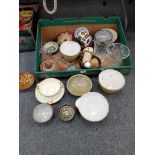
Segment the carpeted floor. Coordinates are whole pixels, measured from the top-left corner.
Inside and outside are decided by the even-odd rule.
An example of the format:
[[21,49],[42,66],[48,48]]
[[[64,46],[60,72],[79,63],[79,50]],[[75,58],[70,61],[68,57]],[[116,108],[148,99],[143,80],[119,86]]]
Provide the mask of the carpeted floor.
[[[134,68],[127,77],[126,75],[126,85],[124,89],[120,92],[115,94],[108,95],[103,93],[108,100],[110,105],[110,113],[106,119],[99,123],[90,123],[86,121],[78,114],[77,114],[72,122],[66,123],[60,121],[57,115],[59,108],[62,104],[66,103],[75,104],[76,97],[71,96],[66,90],[64,98],[61,101],[54,105],[54,118],[49,122],[45,124],[38,124],[33,121],[32,117],[32,113],[34,108],[39,102],[35,99],[34,94],[34,87],[24,92],[20,92],[20,96],[19,109],[20,114],[19,118],[20,124],[20,135],[19,133],[20,146],[19,150],[21,155],[134,155],[135,150],[134,137],[135,139],[134,131],[135,119],[134,115],[135,99],[135,80]],[[34,52],[28,52],[26,53],[20,53],[20,71],[34,71]],[[135,35],[133,30],[132,32],[129,26],[130,31],[126,31],[126,35],[129,47],[131,50],[132,59],[134,64],[135,40]],[[96,78],[92,78],[93,84],[93,91],[97,91],[102,93]],[[62,81],[66,86],[66,78]],[[98,16],[102,16],[98,12]]]

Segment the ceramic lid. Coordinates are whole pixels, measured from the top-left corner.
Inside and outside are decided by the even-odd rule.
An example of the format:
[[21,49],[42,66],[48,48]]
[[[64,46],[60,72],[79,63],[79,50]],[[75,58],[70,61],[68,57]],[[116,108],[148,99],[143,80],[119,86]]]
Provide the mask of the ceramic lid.
[[66,122],[72,120],[74,117],[75,113],[75,109],[72,105],[68,104],[64,104],[64,105],[60,107],[59,113],[59,117],[61,120]]
[[49,97],[54,95],[58,93],[61,87],[61,81],[57,79],[53,78],[48,78],[42,81],[38,84],[37,85],[38,89],[41,95],[42,94],[44,96]]
[[19,75],[19,90],[25,90],[31,87],[34,83],[35,79],[33,74],[29,72],[21,72]]
[[115,70],[111,69],[109,69],[102,71],[99,75],[99,81],[100,85],[109,90],[118,90],[124,87],[125,83],[125,79],[123,75],[121,75],[123,74]]
[[66,41],[62,43],[60,47],[60,49],[61,53],[67,56],[73,56],[79,54],[81,50],[81,45],[80,47],[79,43],[72,41]]

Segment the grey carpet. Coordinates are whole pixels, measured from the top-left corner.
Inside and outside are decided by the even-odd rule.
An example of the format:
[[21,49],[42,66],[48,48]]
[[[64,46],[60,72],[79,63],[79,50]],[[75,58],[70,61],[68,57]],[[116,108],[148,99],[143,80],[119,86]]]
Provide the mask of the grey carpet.
[[[103,93],[107,98],[109,102],[110,106],[110,113],[106,119],[99,123],[90,123],[84,120],[78,113],[73,121],[68,123],[61,122],[57,115],[58,110],[61,105],[65,103],[75,104],[76,97],[71,96],[66,90],[64,98],[61,101],[54,105],[54,118],[49,122],[45,124],[38,124],[33,121],[32,116],[32,112],[34,108],[38,103],[34,96],[34,87],[24,92],[20,92],[20,101],[19,105],[20,119],[20,150],[20,155],[134,155],[134,94],[135,94],[134,87],[134,68],[127,77],[126,75],[126,85],[124,89],[120,92],[115,94],[108,95]],[[30,52],[26,53],[20,53],[20,71],[34,71],[34,52]],[[126,34],[128,42],[130,48],[133,61],[134,63],[134,33],[127,32]],[[91,91],[96,91],[102,93],[99,86],[96,78],[92,78],[93,84],[93,90]],[[66,86],[65,78],[63,81]]]
[[[20,131],[19,135],[20,145],[19,149],[20,155],[134,155],[135,149],[135,142],[134,140],[135,136],[134,131],[135,119],[134,115],[135,95],[135,77],[134,68],[127,77],[126,75],[126,85],[124,89],[120,92],[115,94],[108,95],[103,93],[108,100],[110,105],[110,113],[106,119],[99,123],[90,123],[84,120],[78,113],[73,121],[68,123],[64,123],[60,121],[57,115],[58,110],[61,105],[65,103],[75,104],[76,97],[71,96],[66,90],[64,98],[61,101],[54,105],[54,118],[49,122],[45,124],[38,124],[33,121],[32,117],[32,113],[34,108],[38,103],[34,96],[34,86],[30,89],[24,92],[21,92],[19,96],[19,111]],[[120,16],[123,20],[122,15],[120,3],[120,0],[107,0],[107,6],[101,6],[103,0],[82,0],[84,1],[76,0],[59,0],[58,11],[53,17],[71,17],[94,16],[104,16],[106,17],[116,15]],[[127,9],[129,17],[129,25],[128,30],[131,30],[126,33],[127,40],[131,51],[132,59],[134,64],[135,41],[134,26],[134,3],[130,4],[127,4]],[[20,71],[34,71],[34,52],[28,52],[26,53],[20,53]],[[93,91],[97,91],[102,93],[96,78],[92,78],[93,84]],[[50,18],[43,10],[41,6],[40,18]],[[66,79],[62,80],[66,86]],[[49,0],[48,3],[52,3]],[[23,0],[19,0],[22,2]]]

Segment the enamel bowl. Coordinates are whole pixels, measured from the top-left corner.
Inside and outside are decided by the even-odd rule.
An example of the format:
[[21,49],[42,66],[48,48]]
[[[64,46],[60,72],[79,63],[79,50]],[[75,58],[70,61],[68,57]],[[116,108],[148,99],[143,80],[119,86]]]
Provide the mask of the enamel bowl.
[[44,80],[38,84],[37,85],[37,86],[35,90],[35,96],[38,101],[42,103],[46,103],[53,104],[57,102],[63,97],[65,90],[64,85],[60,80],[53,78],[48,78]]
[[78,109],[83,118],[87,120],[87,121],[94,122],[98,122],[102,120],[108,115],[109,111],[109,105],[107,99],[101,94],[97,92],[89,92],[80,97],[76,100],[75,105]]
[[98,80],[99,78],[99,83],[101,87],[102,90],[107,93],[113,93],[118,91],[122,89],[125,85],[125,79],[123,75],[118,71],[112,69],[108,69],[103,71],[99,74]]
[[92,82],[88,76],[82,74],[79,74],[75,75],[69,78],[69,80],[67,82],[67,88],[70,93],[75,96],[81,96],[86,93],[90,91],[91,91],[92,87]]
[[60,52],[65,60],[68,61],[72,61],[76,59],[79,55],[81,50],[81,45],[80,47],[79,43],[72,41],[66,41],[62,43],[60,47]]

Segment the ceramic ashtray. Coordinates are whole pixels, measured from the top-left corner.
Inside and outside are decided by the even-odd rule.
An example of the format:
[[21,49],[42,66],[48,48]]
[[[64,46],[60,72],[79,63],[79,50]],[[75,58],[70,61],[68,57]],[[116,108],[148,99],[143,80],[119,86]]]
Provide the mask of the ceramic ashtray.
[[72,61],[76,59],[79,55],[81,50],[81,46],[76,42],[72,41],[66,41],[62,43],[60,47],[60,52],[65,60],[68,61]]
[[49,42],[48,42],[42,47],[41,52],[43,54],[49,54],[49,55],[53,54],[58,51],[59,47],[59,46],[56,42],[52,41],[51,41]]
[[63,97],[65,90],[64,85],[60,80],[53,78],[48,78],[44,80],[37,84],[37,86],[35,90],[35,96],[38,101],[42,103],[46,103],[53,104],[57,102]]
[[63,32],[65,33],[61,33],[58,37],[58,39],[57,43],[60,44],[66,41],[72,41],[73,39],[73,35],[72,34],[68,32]]
[[118,91],[122,89],[125,85],[125,79],[123,75],[118,71],[112,69],[108,69],[103,71],[99,74],[98,80],[99,78],[99,83],[101,87],[102,90],[107,93],[113,93]]
[[33,74],[29,72],[21,72],[19,75],[19,90],[22,91],[27,89],[31,87],[34,83],[35,79]]
[[34,108],[33,113],[33,117],[34,121],[38,122],[39,123],[43,123],[47,122],[52,118],[53,114],[53,110],[52,106],[51,106],[48,104],[43,103],[38,105]]
[[83,118],[87,120],[87,121],[94,122],[98,122],[102,120],[108,115],[109,111],[109,105],[107,99],[101,94],[97,92],[89,92],[80,97],[76,100],[75,105],[78,109]]
[[79,74],[75,75],[69,78],[69,80],[67,82],[67,88],[69,92],[73,95],[77,96],[81,96],[86,93],[90,91],[91,91],[92,87],[92,83],[91,79],[87,76],[82,74]]
[[113,44],[109,44],[106,48],[106,52],[109,53],[111,53],[112,54],[117,52],[118,53],[120,57],[120,61],[126,59],[130,54],[130,49],[126,46],[120,43],[111,43]]
[[58,70],[59,66],[59,65],[54,62],[53,61],[49,59],[50,60],[46,60],[41,63],[40,67],[40,71],[49,71]]
[[63,121],[65,122],[70,121],[74,118],[75,114],[75,110],[74,106],[73,106],[69,104],[65,104],[61,106],[59,112],[59,118]]

